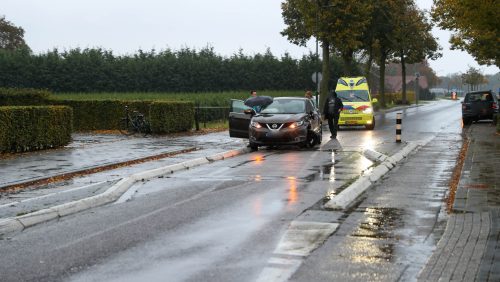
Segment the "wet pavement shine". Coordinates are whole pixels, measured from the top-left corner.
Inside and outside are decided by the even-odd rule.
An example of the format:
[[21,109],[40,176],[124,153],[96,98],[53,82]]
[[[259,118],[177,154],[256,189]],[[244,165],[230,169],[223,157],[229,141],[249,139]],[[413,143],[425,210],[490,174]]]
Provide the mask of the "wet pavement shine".
[[390,172],[371,188],[370,193],[365,193],[353,208],[345,212],[345,216],[339,230],[326,241],[324,245],[309,256],[301,267],[292,277],[291,281],[413,281],[432,253],[434,247],[442,233],[446,219],[443,203],[448,189],[448,184],[461,143],[461,135],[446,133],[439,135],[417,151],[409,155],[407,160]]
[[500,281],[500,146],[500,135],[495,133],[495,128],[491,123],[479,122],[464,128],[469,141],[469,146],[456,193],[452,211],[449,217],[445,232],[438,244],[437,248],[419,277],[419,281]]
[[62,148],[11,155],[0,159],[0,188],[35,180],[89,169],[158,155],[190,148],[202,148],[206,150],[216,147],[223,149],[228,147],[243,146],[241,140],[228,139],[226,131],[199,136],[171,137],[157,137],[127,136],[111,134],[73,134],[71,143]]
[[0,193],[0,218],[5,218],[21,215],[56,205],[78,200],[104,192],[115,183],[122,178],[138,172],[153,169],[234,149],[240,148],[245,145],[241,140],[229,138],[227,132],[219,132],[202,135],[174,137],[147,137],[115,135],[111,134],[73,134],[73,141],[66,147],[59,149],[19,154],[0,160],[0,188],[17,183],[30,182],[38,179],[63,175],[76,171],[83,171],[90,168],[98,168],[118,162],[132,161],[150,156],[155,156],[188,148],[197,148],[188,152],[153,160],[88,174],[77,174],[69,179],[41,185],[37,185],[12,193]]
[[[443,127],[428,143],[412,153],[362,195],[346,210],[328,210],[323,207],[324,202],[335,196],[355,178],[373,168],[374,162],[363,156],[361,148],[373,148],[390,156],[402,147],[372,137],[373,132],[362,132],[370,142],[361,146],[346,139],[342,145],[336,140],[325,141],[318,150],[302,150],[260,149],[237,160],[200,167],[195,171],[187,171],[136,183],[129,204],[148,209],[148,216],[172,221],[172,228],[179,225],[180,219],[165,215],[176,212],[180,218],[186,217],[195,201],[207,206],[200,210],[215,213],[218,217],[207,217],[198,211],[193,212],[192,221],[171,234],[167,232],[141,249],[139,245],[102,265],[97,265],[72,277],[74,281],[103,280],[130,281],[159,280],[178,274],[177,280],[189,280],[189,272],[198,273],[190,279],[196,281],[211,278],[203,274],[226,270],[221,281],[236,281],[243,277],[230,271],[237,267],[243,268],[244,256],[255,249],[264,248],[250,256],[252,270],[267,269],[273,273],[259,277],[270,277],[286,263],[294,264],[286,279],[293,281],[500,281],[500,194],[499,190],[500,138],[491,123],[475,123],[464,129],[470,143],[451,214],[446,209],[450,183],[464,135]],[[85,168],[107,163],[135,159],[177,148],[195,147],[200,149],[178,156],[80,177],[46,188],[0,197],[0,218],[23,213],[28,208],[42,208],[58,201],[69,201],[104,191],[110,184],[132,173],[245,146],[241,140],[228,138],[227,131],[200,136],[169,138],[136,138],[75,135],[73,143],[66,147],[46,154],[23,154],[16,158],[0,160],[0,186],[75,169]],[[277,252],[266,262],[259,255],[273,248],[281,230],[286,230],[289,219],[296,228],[290,234],[312,223],[330,228],[330,233],[323,233],[319,243],[303,254]],[[134,210],[118,203],[99,209],[121,216]],[[131,229],[148,240],[147,228],[168,228],[159,224]],[[161,194],[182,198],[184,192],[191,196],[179,202],[164,203]],[[255,233],[263,235],[262,245],[244,244]],[[132,274],[123,272],[125,264],[132,270],[139,264],[145,271]],[[315,162],[300,163],[301,155],[311,155]],[[40,166],[39,160],[61,164],[55,167]],[[217,265],[228,264],[229,268],[209,269],[215,260]],[[233,197],[230,206],[223,200],[222,194]],[[155,210],[142,202],[155,203],[162,208]],[[100,220],[115,224],[113,217],[103,216]],[[283,170],[278,173],[264,163],[273,164]],[[92,222],[91,213],[86,213],[82,220]],[[68,217],[62,224],[68,224],[77,217]],[[192,251],[179,255],[179,247]],[[237,174],[228,176],[227,170],[237,170]],[[234,251],[235,262],[230,261],[230,251]],[[112,240],[103,230],[102,239]],[[185,273],[177,273],[176,269],[188,269]],[[136,237],[127,239],[136,245]],[[249,249],[241,253],[241,244]],[[32,198],[37,198],[37,205],[33,205]],[[126,228],[119,223],[116,228]],[[88,243],[100,244],[99,240]],[[107,232],[114,234],[111,227]],[[318,195],[325,195],[318,201]]]

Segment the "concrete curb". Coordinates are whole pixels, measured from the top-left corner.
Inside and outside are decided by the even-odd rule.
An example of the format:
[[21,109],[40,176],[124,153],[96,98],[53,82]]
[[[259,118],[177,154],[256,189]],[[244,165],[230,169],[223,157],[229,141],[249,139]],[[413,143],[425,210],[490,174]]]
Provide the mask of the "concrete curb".
[[381,153],[368,149],[363,152],[364,156],[373,161],[382,162],[371,171],[371,172],[361,176],[353,183],[324,205],[325,208],[337,210],[345,209],[360,195],[368,189],[371,185],[377,181],[393,168],[394,168],[396,164],[407,156],[421,144],[411,142],[407,144],[405,147],[391,157],[389,157]]
[[136,173],[128,177],[122,179],[104,192],[98,195],[66,203],[20,216],[9,218],[0,219],[0,236],[10,233],[22,230],[33,225],[44,222],[92,208],[104,205],[115,201],[138,181],[151,179],[162,175],[174,173],[174,172],[187,169],[216,161],[225,159],[251,152],[250,148],[242,148],[204,157],[190,160],[180,163],[142,172]]
[[117,167],[125,165],[130,165],[130,163],[141,163],[147,161],[153,160],[157,158],[163,158],[169,156],[185,153],[196,150],[196,147],[190,147],[181,149],[163,152],[163,153],[127,160],[118,160],[115,162],[100,164],[71,170],[61,173],[55,175],[38,177],[35,178],[25,179],[18,182],[2,183],[0,185],[0,191],[7,191],[10,189],[15,189],[35,185],[38,183],[50,183],[52,179],[72,179],[75,175],[84,174],[91,174],[105,170],[114,169]]

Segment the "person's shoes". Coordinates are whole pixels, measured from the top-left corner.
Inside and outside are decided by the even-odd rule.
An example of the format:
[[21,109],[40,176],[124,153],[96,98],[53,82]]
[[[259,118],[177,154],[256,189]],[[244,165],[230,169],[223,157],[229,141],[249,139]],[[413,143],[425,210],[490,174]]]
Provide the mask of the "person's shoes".
[[336,135],[332,135],[331,134],[330,139],[336,139]]

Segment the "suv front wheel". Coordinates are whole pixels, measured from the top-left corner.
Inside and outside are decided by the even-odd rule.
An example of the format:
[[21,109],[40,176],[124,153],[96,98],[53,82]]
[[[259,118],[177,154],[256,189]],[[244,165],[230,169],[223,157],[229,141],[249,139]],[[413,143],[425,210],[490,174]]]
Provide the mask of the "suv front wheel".
[[373,116],[372,121],[372,123],[368,125],[365,125],[365,129],[369,130],[373,130],[375,127],[375,119]]

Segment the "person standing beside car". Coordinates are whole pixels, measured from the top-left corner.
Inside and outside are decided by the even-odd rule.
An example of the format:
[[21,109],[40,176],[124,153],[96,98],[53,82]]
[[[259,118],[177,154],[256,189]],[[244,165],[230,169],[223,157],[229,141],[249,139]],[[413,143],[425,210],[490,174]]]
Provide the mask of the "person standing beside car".
[[[252,98],[257,97],[257,93],[256,90],[251,90],[250,93],[250,95],[249,99]],[[259,113],[261,111],[261,107],[259,106],[253,106],[252,109],[257,113]]]
[[325,102],[323,111],[324,117],[328,120],[328,124],[331,134],[330,139],[336,139],[338,127],[338,123],[341,111],[343,107],[343,104],[340,98],[337,97],[337,93],[335,91],[331,91]]
[[313,91],[307,90],[304,95],[304,97],[310,99],[312,101],[313,101],[313,97],[312,92]]
[[317,107],[315,99],[313,99],[313,95],[312,91],[308,90],[305,93],[305,98],[306,98],[310,99],[313,104],[316,109]]

